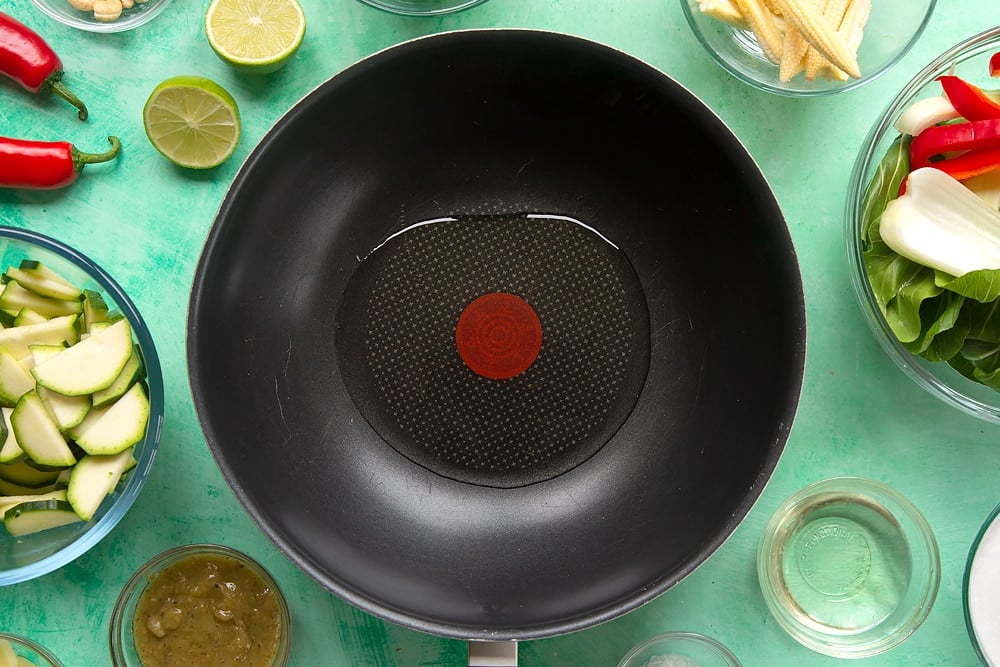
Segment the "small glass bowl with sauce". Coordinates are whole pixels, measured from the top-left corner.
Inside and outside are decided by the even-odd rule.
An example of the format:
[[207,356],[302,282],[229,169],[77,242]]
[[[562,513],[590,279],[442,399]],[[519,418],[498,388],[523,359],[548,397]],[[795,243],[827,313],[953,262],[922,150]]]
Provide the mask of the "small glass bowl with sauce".
[[[64,663],[49,651],[34,641],[22,636],[0,632],[0,643],[6,643],[12,648],[15,655],[23,659],[35,667],[64,667]],[[4,649],[0,649],[1,656]]]
[[189,667],[238,665],[248,667],[285,667],[291,647],[291,622],[287,604],[276,582],[262,566],[247,555],[225,546],[209,544],[190,544],[168,550],[157,555],[137,570],[123,588],[113,610],[110,625],[110,650],[114,667],[154,667],[167,664],[183,664]]
[[937,541],[921,512],[905,497],[880,482],[852,477],[838,477],[814,483],[792,495],[779,507],[770,520],[759,548],[757,567],[762,592],[771,614],[796,641],[817,652],[840,658],[861,658],[876,655],[895,647],[913,633],[929,615],[938,591],[941,573]]

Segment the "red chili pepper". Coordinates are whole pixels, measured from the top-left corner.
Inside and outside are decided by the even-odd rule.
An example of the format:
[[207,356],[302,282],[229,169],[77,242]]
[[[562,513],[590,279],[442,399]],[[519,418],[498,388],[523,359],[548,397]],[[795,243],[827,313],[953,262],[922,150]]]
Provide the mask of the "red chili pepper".
[[947,97],[959,115],[970,121],[1000,118],[1000,95],[982,89],[956,76],[950,75],[943,75],[938,78]]
[[990,119],[933,126],[927,128],[914,137],[910,146],[910,154],[911,170],[931,165],[931,157],[959,151],[1000,147],[1000,119]]
[[88,114],[86,106],[65,87],[61,80],[63,76],[63,65],[56,53],[37,33],[7,14],[0,12],[0,72],[17,82],[28,91],[36,93],[49,89],[78,108],[78,115],[81,120],[86,120]]
[[74,182],[85,165],[104,162],[114,159],[120,150],[120,141],[111,135],[108,139],[111,144],[110,150],[104,153],[87,153],[79,151],[69,142],[49,142],[33,141],[0,137],[0,187],[48,190],[64,187]]
[[997,52],[991,57],[989,65],[989,71],[991,77],[1000,77],[1000,52]]

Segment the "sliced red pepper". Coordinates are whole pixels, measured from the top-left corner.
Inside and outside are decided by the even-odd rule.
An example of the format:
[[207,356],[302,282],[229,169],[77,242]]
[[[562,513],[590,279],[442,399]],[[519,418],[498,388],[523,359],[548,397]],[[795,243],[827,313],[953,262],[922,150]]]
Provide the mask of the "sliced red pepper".
[[74,182],[85,165],[109,161],[116,157],[120,149],[120,141],[112,136],[107,138],[112,146],[106,153],[86,153],[78,150],[68,142],[53,142],[33,141],[0,137],[0,187],[47,190],[64,187]]
[[938,78],[945,93],[952,105],[961,116],[970,121],[1000,118],[1000,96],[991,91],[986,91],[956,76],[950,75],[943,75]]
[[991,57],[989,65],[990,77],[1000,77],[1000,50]]
[[958,151],[1000,147],[1000,119],[990,119],[933,126],[925,129],[913,138],[910,147],[911,170],[931,165],[931,158],[935,156]]
[[985,148],[983,149],[971,150],[953,158],[932,162],[930,166],[947,173],[957,180],[962,181],[987,172],[1000,169],[1000,148]]

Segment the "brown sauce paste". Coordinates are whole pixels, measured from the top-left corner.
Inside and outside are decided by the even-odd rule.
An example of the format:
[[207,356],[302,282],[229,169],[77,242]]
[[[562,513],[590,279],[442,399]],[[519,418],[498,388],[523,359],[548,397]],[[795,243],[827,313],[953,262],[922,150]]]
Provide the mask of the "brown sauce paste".
[[144,667],[226,667],[230,666],[270,667],[278,648],[282,631],[281,614],[276,594],[250,567],[230,557],[216,554],[196,554],[177,561],[152,578],[137,604],[133,625],[135,648]]

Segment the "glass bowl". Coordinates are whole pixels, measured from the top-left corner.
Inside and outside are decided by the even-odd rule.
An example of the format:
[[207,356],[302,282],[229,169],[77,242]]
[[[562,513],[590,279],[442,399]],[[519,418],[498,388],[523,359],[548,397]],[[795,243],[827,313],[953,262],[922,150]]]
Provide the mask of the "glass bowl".
[[780,506],[769,521],[758,551],[757,570],[764,599],[773,617],[798,642],[815,651],[838,658],[860,658],[875,655],[895,647],[914,632],[926,618],[937,595],[940,579],[940,563],[936,540],[924,517],[910,501],[882,483],[859,478],[841,477],[814,483],[792,495]]
[[0,632],[0,640],[5,640],[11,644],[16,655],[27,659],[37,667],[63,667],[63,663],[49,651],[40,645],[26,637]]
[[902,59],[923,32],[935,7],[936,0],[874,0],[864,30],[864,36],[856,53],[862,77],[857,79],[850,78],[843,82],[817,76],[810,82],[801,72],[784,83],[780,79],[778,66],[768,60],[752,32],[745,28],[729,24],[701,11],[698,0],[680,0],[683,12],[697,39],[722,68],[738,79],[760,90],[788,96],[818,96],[854,89],[876,78]]
[[[169,549],[155,556],[139,568],[124,586],[112,611],[109,632],[110,648],[113,667],[143,667],[134,640],[133,623],[142,604],[144,595],[151,585],[157,583],[159,577],[173,568],[190,566],[194,558],[201,563],[195,571],[186,573],[185,578],[175,578],[168,574],[165,578],[198,584],[197,576],[215,571],[221,563],[235,564],[239,570],[246,569],[255,583],[246,585],[257,589],[254,599],[255,611],[263,606],[261,595],[272,596],[275,609],[278,636],[273,660],[268,667],[283,667],[288,662],[291,646],[291,621],[289,611],[281,590],[268,572],[252,558],[241,552],[225,546],[210,544],[188,544]],[[189,588],[170,597],[170,609],[183,609],[190,617],[197,614],[195,610],[200,605],[212,606],[211,614],[228,613],[217,605],[218,600],[203,590],[217,588],[223,593],[222,597],[246,589],[233,579],[224,581],[207,580],[210,585],[201,584],[200,590]],[[199,633],[210,645],[209,650],[217,652],[224,650],[224,644],[212,640],[219,635],[209,635],[203,631]],[[245,618],[231,606],[227,611],[235,614],[225,625],[239,623],[245,629],[250,627]],[[196,631],[183,625],[171,625],[164,619],[162,627],[190,634]],[[183,596],[189,593],[191,597],[185,600]]]
[[865,192],[887,150],[899,133],[894,128],[895,121],[913,101],[942,93],[936,78],[952,70],[959,76],[987,87],[996,87],[996,79],[991,84],[987,66],[990,54],[1000,49],[1000,26],[969,38],[944,52],[916,75],[890,103],[869,132],[856,159],[850,179],[845,216],[845,233],[850,277],[864,318],[881,346],[895,364],[919,386],[943,401],[969,414],[994,423],[1000,423],[1000,393],[966,378],[945,362],[932,362],[910,352],[894,335],[872,290],[865,264],[865,246],[861,237],[864,221],[864,206]]
[[150,409],[149,420],[144,439],[135,445],[134,455],[136,463],[109,497],[105,498],[90,522],[78,522],[15,538],[0,528],[0,586],[13,584],[38,577],[57,569],[79,557],[95,545],[118,523],[135,501],[147,479],[158,445],[163,418],[164,402],[161,371],[152,336],[135,305],[113,278],[94,262],[77,251],[51,238],[23,229],[0,226],[0,271],[25,259],[38,260],[78,286],[101,293],[110,309],[118,311],[129,320],[144,361]]
[[486,0],[361,0],[364,4],[393,13],[408,16],[425,16],[438,15],[456,12],[467,9],[486,2]]
[[93,12],[79,10],[73,7],[68,0],[32,0],[35,7],[51,18],[65,25],[90,32],[103,33],[121,32],[133,29],[151,21],[166,9],[171,0],[147,0],[143,3],[133,0],[133,6],[123,10],[121,16],[113,21],[100,21],[94,18]]
[[620,661],[618,667],[741,667],[739,660],[727,648],[717,641],[707,636],[692,632],[674,631],[656,635],[633,647]]
[[963,582],[963,604],[968,632],[974,647],[984,665],[1000,665],[1000,633],[996,628],[996,619],[1000,609],[1000,523],[1000,504],[989,515],[981,527],[969,551]]

